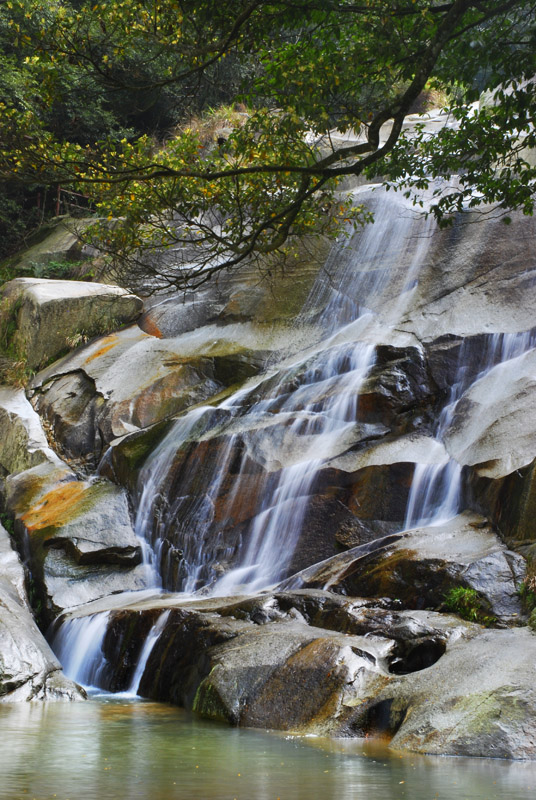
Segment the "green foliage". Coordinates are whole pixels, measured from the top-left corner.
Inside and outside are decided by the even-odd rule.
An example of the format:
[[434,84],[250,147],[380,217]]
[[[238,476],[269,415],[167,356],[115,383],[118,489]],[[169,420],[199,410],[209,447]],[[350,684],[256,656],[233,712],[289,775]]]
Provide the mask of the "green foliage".
[[5,512],[0,512],[0,522],[10,536],[14,536],[14,524],[13,519],[10,515]]
[[525,578],[518,587],[518,591],[524,610],[530,615],[536,608],[536,562],[530,560],[527,565],[527,572]]
[[487,613],[487,608],[482,598],[476,590],[467,587],[459,586],[451,589],[444,595],[444,604],[446,609],[458,615],[463,619],[483,625],[487,627],[495,623],[496,619]]
[[[120,264],[155,273],[168,284],[197,286],[217,271],[282,248],[292,237],[310,233],[336,236],[350,225],[371,220],[366,210],[339,204],[336,192],[339,179],[366,171],[389,176],[402,191],[427,188],[434,179],[460,173],[459,186],[436,195],[431,211],[444,224],[455,211],[490,201],[504,209],[516,207],[532,214],[536,170],[526,158],[527,147],[535,147],[536,85],[524,78],[535,73],[536,7],[535,0],[489,0],[485,3],[462,0],[440,3],[429,0],[369,0],[361,4],[338,0],[297,4],[291,1],[195,0],[187,4],[170,0],[74,1],[11,0],[0,8],[1,83],[7,100],[0,104],[0,120],[5,135],[0,150],[0,178],[31,186],[68,186],[84,194],[104,218],[121,218],[120,225],[102,225],[98,244]],[[412,137],[401,135],[405,119],[430,91],[441,91],[459,125],[430,138],[422,130]],[[230,101],[247,102],[251,111],[218,143],[212,109]],[[166,272],[165,261],[153,266],[155,252],[171,247],[184,268]],[[471,105],[481,90],[494,90],[494,103],[475,111]],[[346,146],[333,146],[332,131],[353,133]],[[385,122],[392,127],[386,141],[379,136]]]
[[38,278],[69,279],[73,277],[73,270],[76,266],[72,261],[66,260],[52,260],[42,262],[30,262],[30,268],[31,276]]

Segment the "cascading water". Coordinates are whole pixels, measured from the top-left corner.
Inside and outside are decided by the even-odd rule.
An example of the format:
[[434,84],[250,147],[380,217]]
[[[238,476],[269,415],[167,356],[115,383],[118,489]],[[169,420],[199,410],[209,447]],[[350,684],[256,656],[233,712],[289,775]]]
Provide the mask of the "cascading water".
[[[194,408],[175,421],[139,472],[135,532],[145,541],[144,558],[154,590],[203,591],[217,595],[264,589],[287,576],[315,493],[315,481],[327,460],[351,450],[358,443],[359,394],[376,361],[376,344],[389,341],[418,289],[420,271],[426,267],[434,222],[414,216],[408,206],[379,191],[376,203],[375,224],[363,231],[357,240],[334,249],[303,310],[302,318],[318,330],[317,344],[300,353],[291,353],[217,406]],[[489,334],[478,343],[479,367],[471,368],[470,342],[461,344],[451,390],[433,432],[438,448],[446,454],[441,463],[416,465],[403,528],[434,524],[454,516],[461,507],[461,466],[447,455],[442,441],[453,420],[456,405],[470,386],[497,365],[535,346],[535,334],[520,334]],[[59,629],[53,644],[69,676],[87,685],[100,685],[102,667],[101,646],[109,618],[103,612],[90,617],[72,619]],[[142,649],[129,692],[136,691],[152,649],[168,617],[163,613]]]
[[[374,225],[362,232],[357,248],[352,243],[335,250],[303,309],[302,318],[314,318],[321,337],[318,343],[299,358],[293,357],[249,388],[240,390],[215,409],[196,409],[178,420],[142,470],[139,482],[139,505],[136,530],[153,544],[155,564],[160,566],[164,588],[193,592],[206,585],[218,595],[239,591],[255,591],[276,582],[287,574],[314,489],[315,476],[326,459],[352,445],[352,431],[356,424],[360,389],[374,363],[376,339],[381,326],[396,324],[405,310],[428,252],[432,222],[416,216],[379,192]],[[279,441],[279,453],[273,454],[266,473],[255,482],[251,478],[251,456],[275,450],[270,439]],[[245,496],[252,509],[235,542],[222,532],[231,527]],[[209,438],[220,443],[207,460],[204,449]],[[329,275],[337,265],[337,285],[334,289]],[[221,578],[214,566],[218,564],[226,571]],[[200,468],[204,472],[202,486],[197,482]],[[209,544],[205,532],[212,531]],[[193,431],[199,443],[193,445]],[[222,531],[213,533],[218,523]]]
[[[424,525],[430,526],[439,525],[453,518],[461,510],[462,492],[462,467],[446,453],[444,459],[436,464],[417,464],[415,470],[404,523],[404,530]],[[471,361],[471,341],[464,341],[460,348],[455,377],[450,390],[448,400],[439,417],[434,436],[440,443],[452,424],[458,402],[469,387],[488,374],[498,365],[517,357],[536,345],[536,330],[518,333],[502,333],[490,335],[484,346],[479,348],[479,369],[471,371],[468,366]]]
[[61,663],[66,675],[86,687],[101,686],[105,663],[102,657],[102,644],[108,624],[109,614],[105,612],[95,614],[80,618],[73,618],[64,622],[54,634],[52,639],[51,644]]

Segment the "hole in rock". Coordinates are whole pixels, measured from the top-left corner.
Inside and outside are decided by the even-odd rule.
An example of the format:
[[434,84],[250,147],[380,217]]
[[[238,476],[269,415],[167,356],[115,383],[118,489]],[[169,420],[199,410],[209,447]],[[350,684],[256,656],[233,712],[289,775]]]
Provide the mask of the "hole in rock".
[[365,715],[359,722],[357,727],[360,732],[366,736],[381,737],[391,738],[396,734],[402,723],[406,715],[406,708],[393,707],[393,699],[387,699],[379,702],[371,706],[366,710]]
[[403,675],[419,671],[428,668],[437,662],[446,651],[446,642],[442,639],[435,639],[432,638],[415,642],[402,642],[397,646],[395,654],[390,661],[389,668],[391,673],[398,675]]

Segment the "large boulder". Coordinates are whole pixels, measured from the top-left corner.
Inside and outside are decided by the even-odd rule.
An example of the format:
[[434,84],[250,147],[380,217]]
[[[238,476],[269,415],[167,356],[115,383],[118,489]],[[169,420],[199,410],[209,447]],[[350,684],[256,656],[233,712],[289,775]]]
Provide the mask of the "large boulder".
[[58,611],[116,591],[144,588],[146,580],[145,568],[141,564],[141,546],[133,531],[126,492],[105,480],[79,480],[71,468],[59,459],[49,447],[38,417],[20,390],[0,389],[0,409],[4,423],[0,459],[3,473],[2,492],[5,511],[14,522],[16,542],[31,571],[33,584],[32,603],[42,626],[48,625]]
[[387,686],[375,699],[373,707],[383,709],[387,732],[394,734],[389,745],[395,749],[405,749],[432,754],[518,759],[534,759],[536,755],[536,693],[534,685],[534,665],[536,657],[536,637],[528,628],[505,630],[483,631],[475,638],[453,640],[442,658],[430,669],[399,678],[395,687]]
[[26,596],[24,571],[18,556],[12,547],[7,531],[0,524],[0,640],[2,644],[0,651],[0,702],[39,700],[73,700],[86,698],[82,689],[63,675],[60,664],[34,622]]
[[310,587],[340,591],[346,594],[366,597],[385,596],[395,599],[405,608],[438,610],[443,608],[452,590],[463,588],[475,591],[480,601],[474,611],[475,619],[485,619],[492,624],[498,621],[517,624],[523,616],[518,590],[525,573],[524,559],[506,548],[481,517],[467,513],[445,523],[392,534],[355,548],[308,568],[284,581],[280,588]]
[[2,286],[2,324],[10,333],[7,345],[8,353],[26,362],[30,370],[42,367],[90,337],[108,332],[136,319],[142,311],[143,303],[138,297],[119,287],[96,283],[30,278],[17,278]]
[[140,322],[141,327],[149,333],[167,338],[214,323],[220,325],[254,320],[255,324],[294,323],[325,264],[332,245],[330,240],[325,237],[301,237],[289,245],[286,253],[255,257],[233,269],[220,273],[212,283],[182,295],[180,301],[175,297],[157,303],[145,313]]
[[536,221],[517,212],[511,215],[511,224],[505,225],[500,215],[492,216],[483,225],[477,213],[467,215],[464,223],[434,234],[426,267],[421,273],[415,295],[400,327],[417,335],[420,340],[430,341],[449,334],[465,337],[481,334],[522,332],[530,330],[534,325],[536,310],[536,262],[532,245]]
[[[270,332],[252,331],[246,326],[232,326],[230,331],[210,329],[192,336],[185,335],[167,339],[160,339],[133,326],[97,340],[58,361],[35,376],[30,385],[33,405],[47,422],[57,447],[64,457],[81,459],[95,467],[110,442],[131,432],[149,427],[192,406],[221,399],[230,391],[229,387],[237,387],[260,370],[270,353]],[[268,350],[262,349],[263,342],[267,343]]]
[[49,445],[39,419],[22,390],[4,386],[0,386],[0,426],[3,434],[0,440],[0,470],[3,475],[25,470],[45,462],[58,466],[61,462]]
[[[267,593],[256,597],[192,599],[163,596],[107,599],[78,610],[61,620],[54,641],[74,641],[77,632],[86,630],[89,619],[101,628],[99,680],[104,688],[125,689],[135,678],[139,695],[174,703],[207,717],[249,727],[268,727],[300,733],[369,737],[379,735],[394,749],[482,757],[534,758],[536,754],[536,695],[533,678],[536,638],[527,628],[489,630],[449,615],[431,612],[395,610],[392,601],[337,596],[325,591],[303,590]],[[139,639],[150,641],[147,649],[139,647]]]
[[40,466],[6,478],[6,507],[15,520],[15,532],[20,550],[25,553],[34,583],[35,603],[41,624],[46,627],[64,609],[119,591],[140,589],[146,586],[145,568],[141,565],[142,555],[140,544],[132,528],[125,491],[103,479],[99,481],[80,481],[71,473],[50,470]]

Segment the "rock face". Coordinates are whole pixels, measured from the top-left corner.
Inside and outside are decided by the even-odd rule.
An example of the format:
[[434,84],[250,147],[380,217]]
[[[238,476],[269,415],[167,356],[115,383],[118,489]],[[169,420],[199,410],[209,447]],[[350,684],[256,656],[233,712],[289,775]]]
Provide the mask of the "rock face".
[[27,278],[17,278],[2,286],[3,315],[13,321],[16,328],[8,343],[19,358],[24,358],[31,369],[39,368],[80,343],[84,338],[104,333],[131,321],[140,315],[143,305],[139,298],[118,287],[95,283]]
[[[533,685],[533,662],[536,655],[536,637],[526,629],[488,630],[442,613],[396,610],[394,601],[342,597],[324,591],[304,590],[269,593],[260,596],[189,601],[172,597],[150,597],[121,606],[119,598],[112,603],[95,602],[85,611],[92,614],[108,612],[108,627],[102,643],[104,685],[117,691],[129,685],[140,657],[139,641],[157,619],[159,634],[146,661],[138,691],[143,696],[175,703],[203,715],[235,724],[305,733],[363,736],[380,735],[391,737],[391,747],[435,753],[532,759],[536,754],[536,695]],[[86,618],[74,616],[63,623],[75,630]]]
[[0,389],[0,408],[4,421],[2,447],[0,460],[6,476],[3,482],[4,507],[14,521],[15,537],[32,575],[33,587],[33,600],[41,625],[45,628],[64,609],[124,589],[140,589],[145,587],[145,571],[141,564],[141,548],[132,528],[126,492],[105,480],[78,480],[74,472],[58,458],[48,445],[37,415],[20,390]]
[[[536,710],[532,671],[536,639],[525,623],[532,566],[524,561],[536,554],[535,434],[534,377],[536,369],[534,221],[517,216],[508,230],[497,221],[439,232],[395,196],[359,189],[359,196],[372,205],[377,221],[323,259],[301,260],[296,274],[259,286],[250,265],[179,301],[161,296],[135,325],[86,344],[35,375],[27,394],[0,391],[0,461],[6,512],[13,518],[17,545],[32,573],[32,603],[43,626],[51,624],[56,648],[66,665],[96,663],[83,679],[114,691],[136,688],[142,696],[173,703],[231,724],[350,736],[387,735],[392,747],[437,753],[518,758],[536,758]],[[148,585],[136,531],[151,544],[164,589],[189,595],[152,594],[157,581]]]
[[58,466],[61,462],[49,445],[39,420],[28,401],[23,391],[0,386],[0,422],[2,433],[0,441],[0,466],[4,475],[21,471],[46,462]]
[[499,621],[510,623],[523,616],[517,589],[525,576],[525,563],[522,557],[506,548],[481,517],[465,514],[432,528],[421,528],[386,536],[366,545],[359,546],[324,562],[311,567],[286,580],[281,587],[307,587],[337,590],[349,595],[371,597],[385,596],[396,598],[403,608],[424,608],[438,610],[444,607],[445,598],[451,588],[464,587],[477,591],[485,610]]
[[39,468],[6,478],[6,507],[14,514],[16,534],[22,551],[26,554],[40,605],[41,623],[46,626],[64,609],[90,601],[116,591],[145,588],[145,572],[143,567],[136,568],[141,562],[141,548],[131,528],[126,493],[106,481],[94,482],[77,481],[72,474],[44,473]]
[[95,467],[111,441],[133,431],[146,428],[192,406],[224,396],[228,387],[246,379],[258,372],[268,353],[256,348],[257,340],[252,336],[252,350],[240,343],[240,327],[228,341],[213,341],[217,331],[211,330],[191,341],[186,338],[161,339],[143,332],[137,327],[130,327],[99,340],[66,357],[38,374],[31,383],[34,406],[47,421],[59,451],[68,458],[78,458]]
[[34,622],[26,596],[23,568],[17,555],[11,546],[7,531],[0,524],[0,702],[6,702],[36,700],[66,700],[85,699],[85,692],[62,674],[60,664]]

